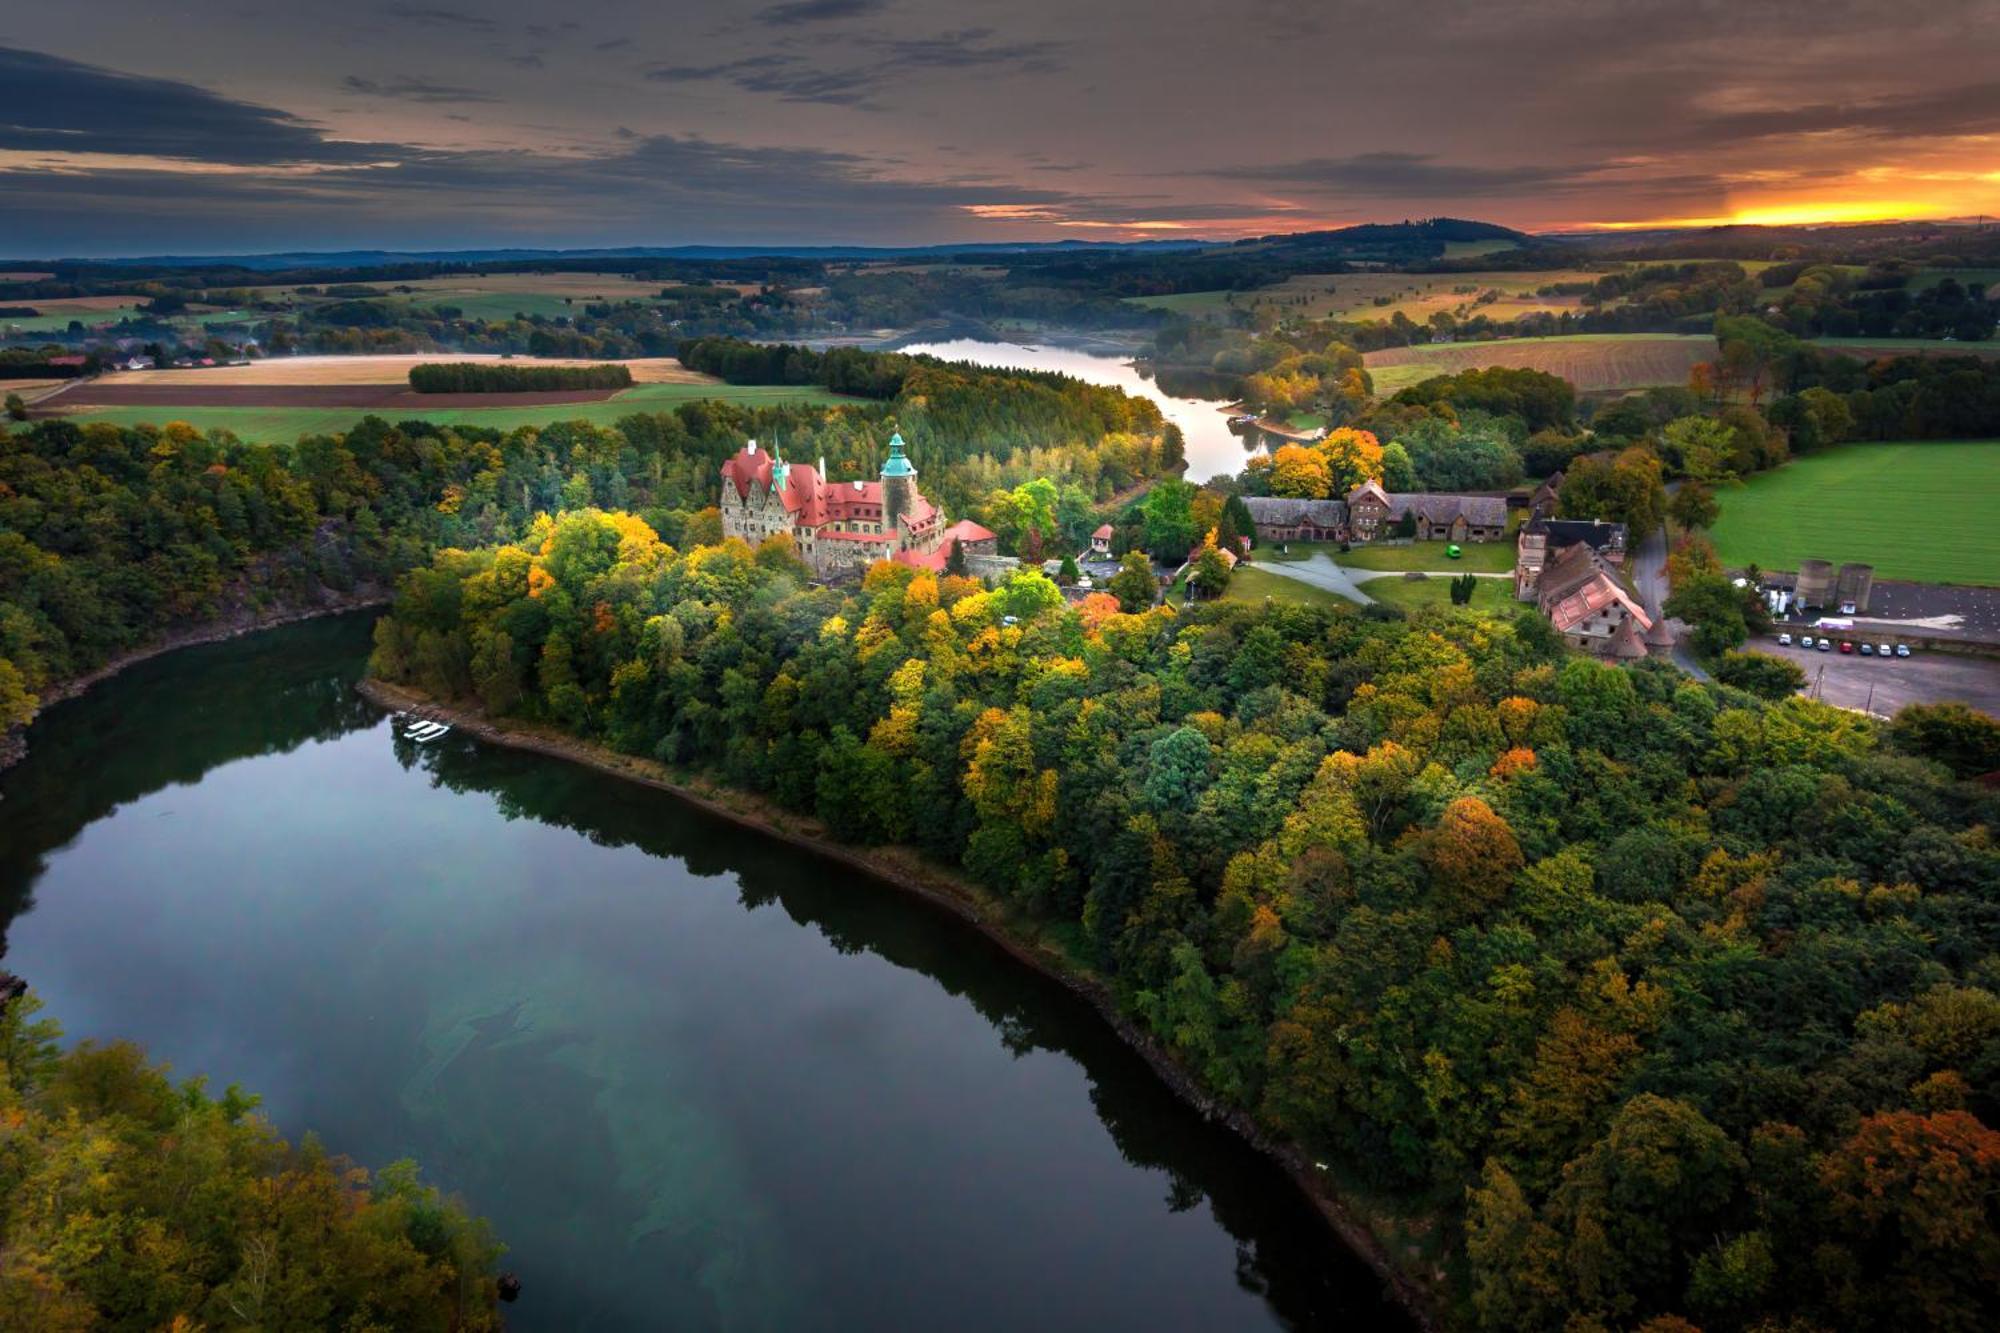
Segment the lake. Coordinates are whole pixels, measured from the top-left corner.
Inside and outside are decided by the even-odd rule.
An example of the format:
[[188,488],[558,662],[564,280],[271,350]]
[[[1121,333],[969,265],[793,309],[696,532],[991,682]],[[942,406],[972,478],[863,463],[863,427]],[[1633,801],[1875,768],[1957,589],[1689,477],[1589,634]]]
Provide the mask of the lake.
[[7,967],[27,978],[72,1039],[132,1038],[185,1074],[248,1087],[288,1138],[310,1131],[369,1167],[408,1156],[494,1223],[526,1288],[508,1316],[515,1329],[1170,1329],[1409,1326],[1274,1165],[1176,1100],[1085,1004],[948,915],[840,865],[711,817],[666,795],[556,761],[459,738],[416,748],[354,693],[372,623],[364,614],[304,624],[151,660],[44,716],[27,760],[0,777],[0,917]]
[[1062,347],[1005,343],[974,339],[911,344],[896,349],[905,353],[931,355],[948,361],[968,361],[989,367],[1059,371],[1089,383],[1110,386],[1157,403],[1166,419],[1181,428],[1187,462],[1186,479],[1197,482],[1240,473],[1246,460],[1270,442],[1262,432],[1239,433],[1230,426],[1225,401],[1167,394],[1150,377],[1142,375],[1129,357],[1099,355]]

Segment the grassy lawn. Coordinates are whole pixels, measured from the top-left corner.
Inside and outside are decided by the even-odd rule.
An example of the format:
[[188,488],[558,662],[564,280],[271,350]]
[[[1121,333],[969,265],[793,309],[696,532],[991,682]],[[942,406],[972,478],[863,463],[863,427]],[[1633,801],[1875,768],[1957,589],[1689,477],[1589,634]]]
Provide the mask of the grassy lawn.
[[1215,311],[1225,308],[1229,292],[1225,288],[1219,290],[1178,293],[1156,296],[1130,297],[1125,299],[1127,303],[1150,309],[1157,309],[1186,314],[1196,314]]
[[1331,548],[1335,562],[1354,569],[1403,571],[1418,570],[1457,572],[1468,570],[1479,572],[1508,572],[1514,568],[1516,551],[1512,541],[1462,544],[1462,557],[1455,560],[1445,554],[1446,542],[1428,541],[1402,546],[1355,545],[1348,553],[1339,554],[1337,546]]
[[[1362,585],[1365,592],[1377,601],[1410,610],[1432,607],[1452,609],[1449,591],[1451,579],[1441,576],[1435,576],[1420,580],[1393,578],[1372,580]],[[1478,579],[1469,610],[1502,614],[1524,605],[1513,598],[1511,580]]]
[[1733,565],[1753,563],[1773,570],[1795,570],[1806,557],[1873,564],[1877,577],[1915,581],[2000,586],[2000,528],[1993,524],[1993,499],[2000,494],[2000,441],[1855,444],[1817,453],[1753,478],[1742,487],[1718,493],[1722,511],[1712,535],[1722,560]]
[[1351,606],[1356,605],[1334,592],[1247,565],[1236,568],[1223,600],[1260,605],[1268,598],[1276,602],[1312,606]]
[[858,402],[814,387],[647,384],[638,385],[604,401],[537,406],[428,410],[303,407],[216,407],[182,406],[109,407],[69,414],[64,419],[79,423],[106,422],[122,426],[183,421],[203,430],[225,428],[248,442],[289,443],[303,435],[343,432],[368,414],[395,420],[423,420],[451,426],[483,426],[506,430],[525,425],[541,427],[559,421],[586,420],[606,427],[633,413],[667,411],[681,403],[701,399],[728,401],[751,407],[792,403],[831,404]]

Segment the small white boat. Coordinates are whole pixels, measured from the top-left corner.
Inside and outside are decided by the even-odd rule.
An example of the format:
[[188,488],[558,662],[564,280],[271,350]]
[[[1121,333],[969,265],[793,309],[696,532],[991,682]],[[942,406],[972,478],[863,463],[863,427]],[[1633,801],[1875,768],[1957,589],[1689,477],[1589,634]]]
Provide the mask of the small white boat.
[[445,734],[450,730],[449,726],[426,720],[415,724],[407,728],[404,733],[407,739],[422,742],[433,740]]

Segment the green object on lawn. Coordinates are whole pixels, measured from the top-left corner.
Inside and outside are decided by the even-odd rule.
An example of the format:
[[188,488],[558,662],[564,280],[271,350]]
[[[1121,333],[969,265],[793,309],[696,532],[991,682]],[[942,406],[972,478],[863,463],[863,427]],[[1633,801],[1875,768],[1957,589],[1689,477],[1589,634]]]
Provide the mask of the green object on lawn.
[[1445,549],[1446,555],[1450,558],[1456,559],[1462,557],[1462,548],[1457,544],[1448,544]]

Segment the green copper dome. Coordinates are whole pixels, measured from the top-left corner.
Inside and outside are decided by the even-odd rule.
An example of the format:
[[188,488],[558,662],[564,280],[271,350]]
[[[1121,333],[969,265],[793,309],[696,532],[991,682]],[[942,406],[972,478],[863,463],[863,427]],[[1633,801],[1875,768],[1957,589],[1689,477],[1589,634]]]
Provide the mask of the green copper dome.
[[906,455],[904,442],[899,432],[892,435],[889,445],[889,455],[883,466],[880,476],[885,479],[896,477],[915,477],[916,471]]

